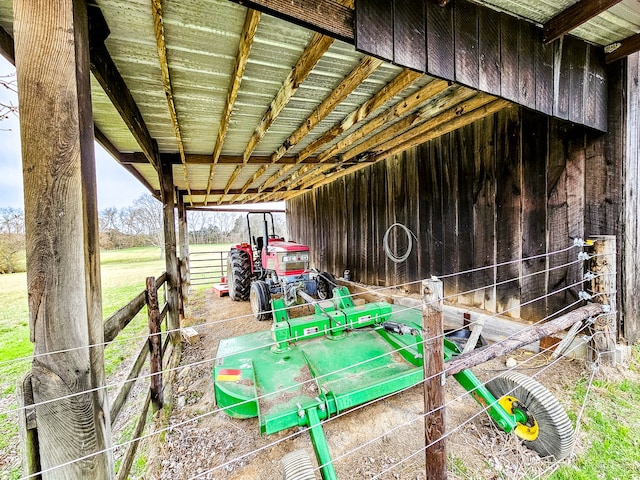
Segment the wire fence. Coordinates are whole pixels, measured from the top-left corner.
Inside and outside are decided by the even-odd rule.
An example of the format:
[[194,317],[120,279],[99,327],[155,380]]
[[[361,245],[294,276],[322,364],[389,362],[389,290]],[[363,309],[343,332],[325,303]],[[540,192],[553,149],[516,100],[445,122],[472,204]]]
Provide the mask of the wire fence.
[[[103,450],[91,453],[22,478],[30,478],[62,468],[76,462],[84,462],[98,455],[125,448],[132,443],[159,437],[178,430],[185,425],[194,426],[204,419],[225,412],[229,407],[217,407],[161,428],[156,428],[152,431],[134,438],[114,444]],[[369,363],[373,364],[382,357],[397,355],[406,350],[406,345],[396,348],[349,365],[346,367],[316,376],[304,382],[299,382],[286,388],[278,389],[265,395],[261,395],[246,401],[259,403],[267,400],[270,395],[274,398],[287,393],[287,389],[298,389],[308,383],[315,385],[325,377],[348,373],[350,370],[365,366]],[[227,470],[230,466],[301,435],[310,429],[303,426],[296,431],[280,437],[276,440],[229,459],[209,468],[205,468],[188,478],[201,478],[209,476],[214,479],[221,470]],[[22,414],[25,408],[41,407],[89,393],[121,387],[126,383],[153,378],[153,373],[142,373],[134,377],[121,381],[115,381],[103,386],[74,393],[24,407],[5,408],[0,412],[0,416]],[[393,433],[408,428],[413,423],[422,420],[434,411],[428,411],[399,425],[395,426],[367,441],[333,457],[333,461],[336,465],[353,455],[363,455],[369,445],[382,440]],[[405,391],[413,388],[431,379],[424,378],[406,388],[380,397],[339,413],[322,421],[320,425],[324,426],[354,412],[380,403]],[[209,368],[224,361],[224,357],[213,355],[205,355],[204,358],[182,363],[178,366],[167,368],[162,372],[163,376],[169,373],[178,374],[186,370],[205,366]],[[430,445],[426,445],[418,449],[404,453],[398,460],[379,471],[372,478],[380,478],[388,473],[400,468],[405,464],[425,452]],[[546,255],[551,256],[575,249],[580,253],[575,260],[531,274],[535,275],[585,262],[590,257],[582,255],[583,244],[578,242],[566,248]],[[218,327],[237,320],[252,319],[254,315],[248,314],[201,323],[195,327],[201,332]],[[550,360],[545,356],[550,353],[550,349],[540,349],[542,350],[520,364],[518,368],[525,368],[526,363],[544,357],[545,365],[535,376],[562,361],[562,355]],[[458,431],[488,410],[492,405],[478,406],[477,412],[458,425],[449,426],[446,434],[438,440],[443,440]],[[579,288],[584,285],[582,280],[545,293],[535,298],[521,303],[520,306],[530,303],[534,303],[567,290]],[[583,297],[555,311],[526,327],[526,329],[534,329],[551,318],[577,306],[584,301]],[[56,351],[0,362],[4,365],[19,362],[33,361],[43,356],[71,352],[77,349],[69,349]],[[351,294],[354,298],[392,288],[397,288],[422,282],[416,281],[390,287],[369,288],[366,292]],[[255,349],[267,349],[278,346],[279,342],[265,342],[258,347],[233,353],[250,355]],[[513,278],[476,288],[466,293],[500,285],[510,282],[521,281],[524,276],[520,275]],[[469,396],[472,392],[466,391],[460,395],[447,401],[441,408],[452,408],[463,398]],[[444,275],[440,278],[445,279],[467,274],[489,268],[494,268],[499,265],[491,265],[472,270]],[[144,340],[149,336],[134,335],[116,339],[111,343]],[[580,329],[574,332],[575,335],[584,334],[593,336],[590,322],[584,322]],[[407,310],[414,310],[422,307],[396,307],[393,314],[399,314]],[[557,461],[549,463],[544,472],[549,473],[561,463]],[[578,420],[579,422],[591,388],[587,389]],[[444,333],[432,338],[423,338],[422,343],[443,338]],[[509,312],[509,308],[488,316],[497,317]],[[473,328],[473,321],[463,327],[457,327],[452,330]],[[604,352],[596,352],[595,366]],[[592,300],[598,296],[613,292],[606,292],[589,296]],[[524,262],[529,259],[518,259],[507,263]],[[179,333],[179,330],[163,332],[160,334]],[[588,278],[592,279],[604,274],[593,274]],[[566,350],[569,352],[579,347],[575,345]],[[373,330],[382,329],[381,325],[375,325]],[[105,343],[89,347],[104,347]],[[437,374],[447,373],[447,363],[444,371]],[[318,465],[315,470],[321,469],[324,465]],[[461,294],[457,293],[450,298],[452,299]],[[590,380],[590,385],[593,379],[593,374]]]

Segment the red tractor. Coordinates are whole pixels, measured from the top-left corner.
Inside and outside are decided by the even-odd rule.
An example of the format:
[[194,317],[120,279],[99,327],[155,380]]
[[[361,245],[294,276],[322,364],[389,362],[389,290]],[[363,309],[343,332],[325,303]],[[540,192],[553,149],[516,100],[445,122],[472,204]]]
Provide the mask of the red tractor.
[[[272,318],[271,295],[282,295],[287,306],[297,303],[299,295],[306,300],[311,295],[323,300],[332,297],[332,292],[336,279],[329,273],[309,268],[310,254],[308,246],[285,240],[274,234],[273,214],[266,212],[249,212],[246,217],[250,243],[244,242],[232,247],[228,255],[227,270],[227,278],[230,298],[235,301],[250,300],[253,313],[258,320],[266,320]],[[257,238],[251,234],[250,218],[255,215],[262,215],[263,235]],[[267,219],[271,220],[271,230]]]

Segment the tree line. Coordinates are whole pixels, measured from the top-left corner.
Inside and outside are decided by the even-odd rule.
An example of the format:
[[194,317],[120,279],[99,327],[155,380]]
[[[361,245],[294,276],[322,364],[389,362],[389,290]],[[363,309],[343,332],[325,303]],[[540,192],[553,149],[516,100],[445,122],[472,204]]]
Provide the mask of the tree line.
[[[100,248],[110,250],[143,246],[156,246],[162,250],[164,245],[163,230],[162,204],[149,194],[144,194],[137,198],[130,206],[121,208],[109,207],[99,212]],[[246,224],[246,213],[224,212],[211,212],[190,210],[187,214],[189,237],[189,244],[214,244],[235,243],[248,240]],[[0,273],[12,273],[24,268],[25,229],[24,212],[20,209],[9,207],[0,209]],[[281,236],[286,235],[286,221],[283,213],[273,214],[275,233]],[[252,235],[262,235],[261,228],[252,222]]]

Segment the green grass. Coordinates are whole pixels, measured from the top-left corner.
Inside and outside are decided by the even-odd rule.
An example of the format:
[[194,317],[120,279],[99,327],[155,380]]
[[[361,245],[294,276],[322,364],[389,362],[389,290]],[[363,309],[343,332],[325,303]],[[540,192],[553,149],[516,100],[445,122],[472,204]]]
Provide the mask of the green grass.
[[[29,337],[29,314],[28,310],[26,273],[0,275],[0,359],[0,394],[2,402],[1,412],[16,408],[14,395],[16,383],[31,369],[33,347]],[[137,247],[128,249],[101,252],[101,271],[103,318],[105,319],[129,302],[145,288],[145,280],[147,276],[159,276],[165,269],[164,259],[160,257],[160,249],[153,247]],[[145,307],[116,339],[105,348],[105,371],[108,377],[122,369],[122,364],[131,359],[141,346],[148,328]],[[15,414],[0,415],[0,451],[16,447],[18,431]],[[0,464],[0,478],[20,478],[20,467],[15,465]],[[229,246],[196,245],[189,248],[191,252],[221,250],[227,251]],[[136,461],[137,471],[143,471],[142,465],[147,462],[144,455]]]
[[[570,465],[564,465],[549,478],[556,480],[575,480],[602,479],[621,480],[625,479],[636,480],[640,478],[640,407],[640,379],[638,375],[640,362],[640,346],[636,345],[633,350],[633,359],[630,365],[630,374],[620,379],[612,381],[595,380],[590,391],[581,423],[582,436],[586,445],[586,450]],[[588,378],[578,383],[573,394],[573,399],[577,407],[581,404],[587,392]]]

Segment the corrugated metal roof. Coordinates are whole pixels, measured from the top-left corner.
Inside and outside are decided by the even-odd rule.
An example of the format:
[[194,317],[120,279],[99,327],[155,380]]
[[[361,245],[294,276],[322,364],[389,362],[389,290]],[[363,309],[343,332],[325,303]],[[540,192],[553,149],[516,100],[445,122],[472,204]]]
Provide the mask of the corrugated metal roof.
[[[260,187],[268,189],[292,176],[312,169],[307,165],[282,164],[268,165],[250,162],[242,167],[231,186],[229,182],[238,165],[222,162],[215,166],[213,179],[209,183],[210,165],[201,160],[212,157],[239,46],[247,8],[227,0],[164,0],[162,13],[169,71],[179,124],[186,155],[203,155],[199,162],[188,163],[186,170],[179,164],[173,166],[174,182],[179,189],[194,191],[190,200],[196,203],[205,201],[207,186],[211,188],[210,202],[218,202],[222,191],[229,188],[228,200],[260,172],[240,201],[253,197]],[[105,45],[140,110],[151,137],[156,140],[161,154],[177,154],[178,144],[165,94],[150,0],[95,0],[111,30]],[[241,156],[268,108],[315,33],[269,15],[262,14],[230,119],[228,131],[222,149],[222,156]],[[324,54],[255,147],[253,156],[271,156],[298,129],[365,56],[349,44],[336,40]],[[293,157],[342,121],[404,71],[399,67],[385,63],[366,78],[299,142],[288,149],[287,157]],[[603,47],[640,32],[640,0],[624,0],[615,6],[570,33]],[[118,151],[124,153],[141,151],[135,139],[98,83],[91,81],[95,124]],[[574,0],[538,0],[527,2],[512,0],[480,0],[476,3],[521,17],[540,25],[573,4]],[[451,100],[462,101],[475,93],[454,86],[415,106],[426,110],[424,120],[450,106]],[[424,75],[375,110],[369,119],[396,105],[434,79]],[[153,189],[159,189],[158,174],[149,163],[130,164]],[[12,34],[12,0],[0,0],[0,25]],[[312,155],[319,155],[335,146],[364,123],[360,122],[325,143]],[[352,144],[356,146],[398,122],[412,110],[373,130]],[[331,162],[340,161],[342,151]]]

